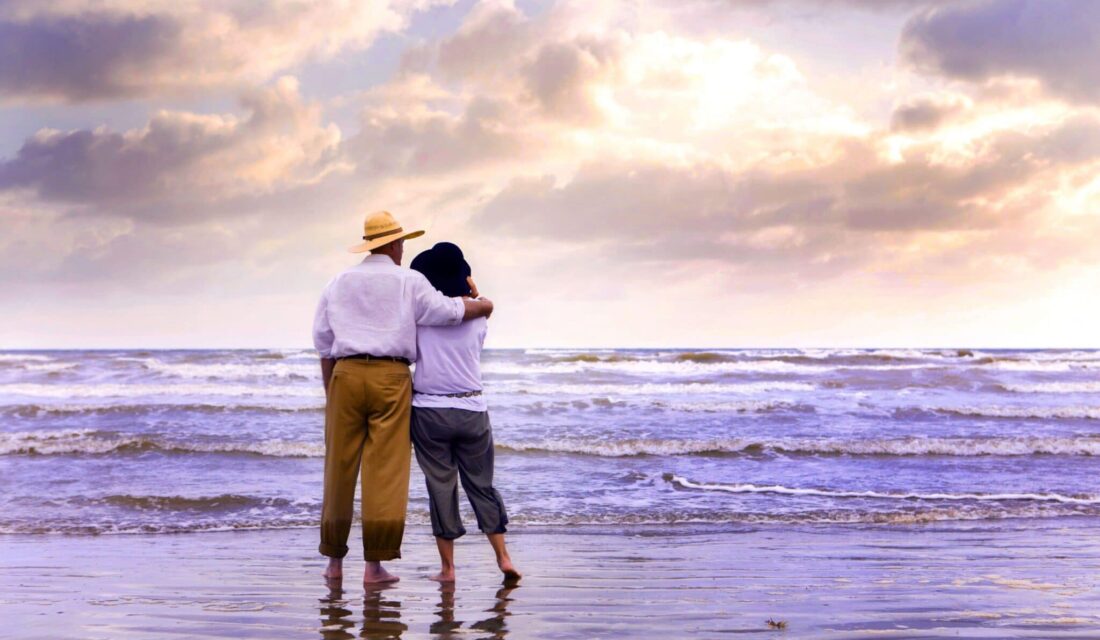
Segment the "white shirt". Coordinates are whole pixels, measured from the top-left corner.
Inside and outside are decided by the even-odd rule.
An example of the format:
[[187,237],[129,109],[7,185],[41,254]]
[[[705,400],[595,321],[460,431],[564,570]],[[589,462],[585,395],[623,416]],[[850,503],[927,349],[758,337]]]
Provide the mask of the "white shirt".
[[415,362],[417,325],[455,325],[462,321],[465,309],[461,298],[450,298],[437,291],[421,273],[397,266],[389,256],[371,253],[360,263],[339,274],[330,281],[323,292],[315,314],[313,330],[314,346],[322,358],[338,358],[356,354],[401,357]]
[[480,358],[487,330],[487,319],[476,318],[454,326],[420,326],[417,335],[418,358],[413,377],[414,394],[412,403],[414,407],[431,408],[454,408],[475,411],[488,411],[484,395],[458,398],[430,394],[458,393],[482,389]]

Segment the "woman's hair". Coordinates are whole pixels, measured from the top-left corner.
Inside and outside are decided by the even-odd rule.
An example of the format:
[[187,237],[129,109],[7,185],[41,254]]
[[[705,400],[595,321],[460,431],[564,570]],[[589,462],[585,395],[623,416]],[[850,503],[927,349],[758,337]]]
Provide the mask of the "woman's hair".
[[462,251],[457,245],[447,242],[440,242],[415,257],[411,264],[410,268],[423,274],[434,287],[445,295],[452,297],[467,296],[472,293],[466,279],[471,275],[471,268],[464,258]]

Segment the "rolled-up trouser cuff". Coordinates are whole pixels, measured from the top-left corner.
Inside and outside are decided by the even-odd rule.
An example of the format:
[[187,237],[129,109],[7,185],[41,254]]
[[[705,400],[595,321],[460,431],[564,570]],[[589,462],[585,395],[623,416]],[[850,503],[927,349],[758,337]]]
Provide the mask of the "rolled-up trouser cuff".
[[505,524],[501,523],[496,527],[491,530],[483,530],[481,531],[487,535],[498,534],[502,534],[507,532]]
[[323,543],[319,544],[319,551],[322,555],[333,558],[342,558],[346,556],[350,548],[346,546],[339,546]]
[[394,550],[364,550],[364,558],[368,561],[385,561],[399,559],[401,556],[400,549]]
[[467,533],[465,529],[462,529],[458,531],[432,531],[435,537],[444,539],[449,540],[454,540],[459,538],[463,536]]

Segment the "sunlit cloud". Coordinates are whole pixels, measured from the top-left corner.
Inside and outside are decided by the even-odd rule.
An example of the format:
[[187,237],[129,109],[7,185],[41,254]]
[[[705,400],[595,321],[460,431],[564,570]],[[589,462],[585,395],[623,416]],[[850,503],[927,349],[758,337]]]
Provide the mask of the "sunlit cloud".
[[[269,342],[294,341],[321,284],[342,264],[363,212],[384,207],[429,230],[429,239],[463,243],[483,285],[505,308],[496,335],[507,344],[560,343],[672,344],[655,324],[622,321],[645,316],[655,295],[737,320],[738,344],[775,344],[812,328],[801,318],[769,323],[767,314],[789,309],[831,327],[807,333],[835,343],[887,338],[917,310],[927,320],[915,327],[914,342],[942,344],[942,336],[965,337],[958,305],[983,306],[1007,320],[1066,305],[1100,263],[1092,238],[1100,229],[1100,111],[1084,81],[1091,63],[1085,3],[1053,3],[1046,25],[1064,36],[1081,64],[1068,70],[1030,25],[1020,23],[1013,46],[1000,21],[1036,10],[1032,2],[700,1],[691,5],[561,1],[533,7],[497,0],[455,8],[426,36],[408,33],[413,17],[433,19],[432,3],[395,3],[366,10],[331,4],[230,5],[130,3],[13,3],[0,14],[0,27],[40,44],[31,26],[96,34],[139,22],[176,25],[181,36],[149,39],[157,48],[139,56],[127,40],[85,63],[103,72],[92,88],[69,82],[72,70],[45,69],[28,80],[0,65],[0,92],[10,100],[125,101],[136,94],[165,101],[134,128],[40,128],[27,132],[0,162],[0,215],[12,230],[0,243],[6,275],[0,285],[60,291],[69,280],[137,302],[151,291],[173,288],[183,301],[237,295],[297,306],[279,312]],[[782,24],[783,29],[828,29],[831,20],[896,24],[889,48],[829,50],[832,68],[848,64],[865,76],[822,75],[804,51],[759,34],[698,29],[701,15],[754,15],[756,25],[779,24],[790,10],[815,17]],[[401,35],[400,56],[383,78],[335,96],[310,94],[312,65],[338,56],[366,55],[382,33]],[[181,91],[217,95],[228,106],[174,106],[170,97]],[[700,343],[726,343],[731,324],[699,322]],[[586,325],[568,317],[565,308],[580,309],[598,320]],[[34,257],[44,243],[52,243],[49,257]]]

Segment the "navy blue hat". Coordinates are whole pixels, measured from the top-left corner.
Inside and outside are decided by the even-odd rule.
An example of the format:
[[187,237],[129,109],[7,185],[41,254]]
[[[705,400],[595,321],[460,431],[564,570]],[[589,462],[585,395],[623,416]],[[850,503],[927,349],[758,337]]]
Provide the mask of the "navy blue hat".
[[445,295],[450,297],[469,296],[472,292],[466,280],[471,274],[471,268],[464,258],[462,251],[457,245],[447,242],[439,242],[430,249],[420,253],[411,263],[410,268],[423,274],[434,287]]

